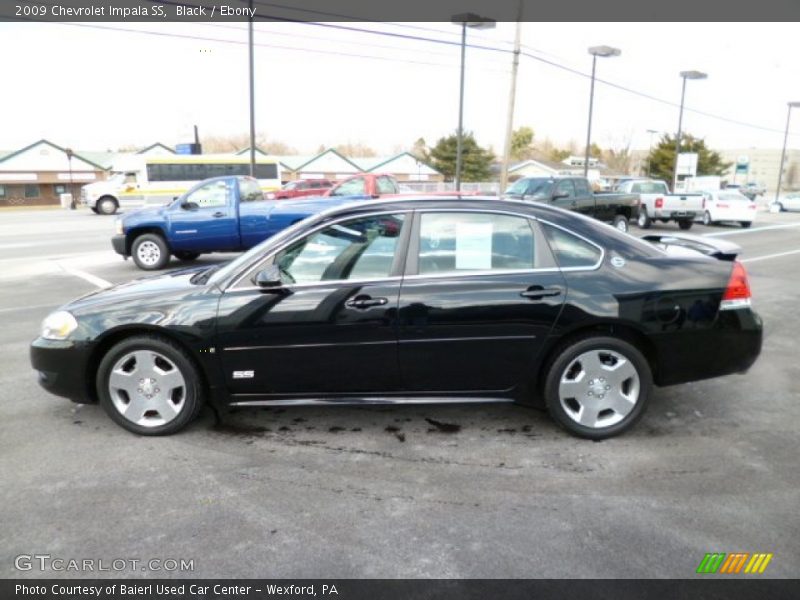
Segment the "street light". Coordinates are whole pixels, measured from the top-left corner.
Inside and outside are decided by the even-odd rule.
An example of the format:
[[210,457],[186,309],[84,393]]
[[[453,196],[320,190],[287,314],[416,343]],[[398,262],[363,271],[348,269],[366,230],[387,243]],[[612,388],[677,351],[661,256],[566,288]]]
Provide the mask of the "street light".
[[657,130],[647,129],[647,133],[650,134],[649,143],[648,155],[647,168],[647,177],[650,178],[651,176],[651,162],[652,146],[653,134],[659,133]]
[[597,57],[612,57],[621,55],[621,50],[613,47],[603,45],[588,48],[588,52],[593,56],[592,63],[592,71],[590,89],[589,116],[588,118],[587,139],[585,152],[584,173],[584,177],[588,176],[589,157],[590,153],[593,101],[594,89],[595,80],[596,62]]
[[66,148],[65,150],[68,160],[69,169],[70,197],[70,209],[75,211],[76,205],[74,195],[73,177],[72,166],[72,160],[74,153],[71,148]]
[[676,190],[678,178],[678,162],[680,150],[682,123],[682,119],[684,107],[684,102],[687,79],[694,79],[698,80],[707,78],[708,74],[698,71],[693,70],[691,71],[683,71],[679,73],[683,81],[679,116],[678,129],[676,140],[675,161],[673,179],[673,193]]
[[461,13],[452,16],[452,23],[462,27],[461,46],[460,83],[459,102],[459,110],[457,136],[457,147],[455,177],[455,190],[460,192],[461,180],[462,154],[463,146],[463,112],[465,65],[466,35],[467,27],[474,29],[492,29],[497,25],[494,20],[471,13]]
[[786,126],[780,163],[779,173],[774,205],[778,205],[782,181],[786,150],[788,138],[790,119],[792,108],[800,108],[800,101],[793,102],[788,102]]

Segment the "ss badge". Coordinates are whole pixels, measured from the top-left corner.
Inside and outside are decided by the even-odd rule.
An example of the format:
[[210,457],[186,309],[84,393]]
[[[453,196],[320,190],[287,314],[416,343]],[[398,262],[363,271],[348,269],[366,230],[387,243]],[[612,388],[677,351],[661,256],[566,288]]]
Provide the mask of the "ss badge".
[[254,370],[246,370],[244,371],[233,371],[233,379],[249,379],[254,377]]

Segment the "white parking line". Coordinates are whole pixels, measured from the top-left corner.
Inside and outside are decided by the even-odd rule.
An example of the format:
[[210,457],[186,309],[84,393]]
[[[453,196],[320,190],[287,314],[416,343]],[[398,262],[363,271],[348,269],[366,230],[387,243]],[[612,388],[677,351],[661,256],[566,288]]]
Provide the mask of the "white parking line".
[[755,228],[743,229],[701,234],[705,236],[710,237],[747,234],[764,231],[800,227],[800,222],[788,224],[774,225]]
[[81,270],[69,267],[59,264],[58,266],[66,272],[83,279],[102,289],[112,287],[113,284],[101,278]]
[[774,258],[796,254],[800,254],[800,249],[795,250],[778,253],[756,257],[741,260],[741,262],[746,263],[755,262]]

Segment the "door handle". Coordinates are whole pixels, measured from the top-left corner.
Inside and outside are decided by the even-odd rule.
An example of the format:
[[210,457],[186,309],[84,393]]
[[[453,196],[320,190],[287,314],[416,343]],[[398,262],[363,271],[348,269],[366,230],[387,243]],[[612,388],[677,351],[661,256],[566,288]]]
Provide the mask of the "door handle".
[[226,216],[226,214],[224,212],[218,211],[212,214],[213,217],[217,218]]
[[356,296],[355,298],[351,299],[345,303],[345,306],[358,309],[367,308],[375,306],[381,306],[388,303],[388,298],[380,297],[373,298],[369,296]]
[[539,299],[545,297],[551,297],[560,295],[562,291],[558,288],[544,288],[541,286],[535,285],[520,293],[521,296],[531,299]]

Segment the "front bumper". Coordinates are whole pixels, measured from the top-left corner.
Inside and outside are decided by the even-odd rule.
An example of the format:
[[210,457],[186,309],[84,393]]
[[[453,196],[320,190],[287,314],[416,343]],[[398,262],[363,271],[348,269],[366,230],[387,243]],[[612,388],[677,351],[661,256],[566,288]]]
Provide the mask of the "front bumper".
[[40,337],[33,341],[30,347],[30,358],[33,369],[37,371],[39,384],[46,390],[52,394],[68,398],[74,402],[87,403],[96,402],[93,390],[93,382],[88,381],[88,362],[91,351],[90,345],[69,340],[49,340]]
[[119,254],[125,258],[129,256],[126,251],[126,236],[123,234],[114,235],[111,239],[111,243],[114,250],[117,254]]

